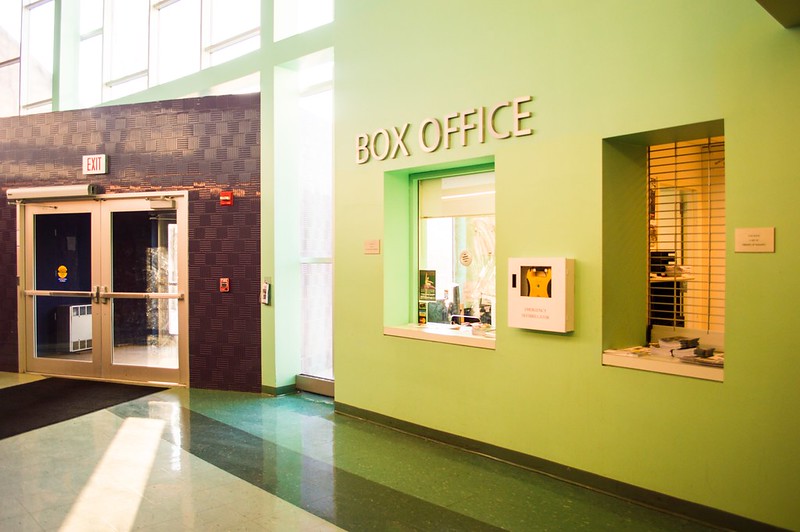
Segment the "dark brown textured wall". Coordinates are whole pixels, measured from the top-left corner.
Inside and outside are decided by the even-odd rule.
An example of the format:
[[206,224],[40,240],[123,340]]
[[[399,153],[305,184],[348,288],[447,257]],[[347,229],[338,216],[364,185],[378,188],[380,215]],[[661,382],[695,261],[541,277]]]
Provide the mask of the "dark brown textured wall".
[[[260,348],[260,308],[258,302],[260,275],[260,96],[254,94],[196,98],[5,118],[0,118],[0,192],[5,200],[6,188],[98,182],[108,194],[161,190],[189,190],[189,330],[191,387],[261,391]],[[0,208],[0,370],[17,371],[16,254],[16,208],[3,202]],[[82,155],[106,153],[109,173],[101,176],[82,176]],[[234,206],[219,206],[219,192],[234,190]],[[231,292],[219,293],[219,277],[231,278]]]

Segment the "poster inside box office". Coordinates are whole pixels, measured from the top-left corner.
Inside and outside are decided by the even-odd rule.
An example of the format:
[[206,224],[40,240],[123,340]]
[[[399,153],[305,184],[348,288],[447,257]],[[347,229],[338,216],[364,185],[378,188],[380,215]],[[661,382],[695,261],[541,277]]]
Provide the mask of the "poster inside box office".
[[435,270],[419,270],[419,301],[436,301],[436,274]]

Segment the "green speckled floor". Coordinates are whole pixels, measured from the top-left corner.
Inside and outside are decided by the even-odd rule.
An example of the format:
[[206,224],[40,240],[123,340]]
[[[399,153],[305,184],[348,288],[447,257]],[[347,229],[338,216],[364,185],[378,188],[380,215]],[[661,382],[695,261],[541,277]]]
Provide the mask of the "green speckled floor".
[[[330,530],[338,528],[349,530],[705,530],[703,526],[479,456],[334,413],[330,399],[304,394],[275,398],[241,393],[174,389],[0,441],[0,530]],[[25,379],[12,374],[0,374],[0,386],[16,385]],[[131,431],[130,421],[150,423]]]

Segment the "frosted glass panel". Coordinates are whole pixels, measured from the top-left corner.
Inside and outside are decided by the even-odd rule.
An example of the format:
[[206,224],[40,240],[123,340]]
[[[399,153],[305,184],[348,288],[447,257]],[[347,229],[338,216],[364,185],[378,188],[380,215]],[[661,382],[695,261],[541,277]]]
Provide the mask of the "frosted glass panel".
[[322,378],[333,379],[332,324],[332,264],[302,264],[301,269],[302,297],[301,313],[302,339],[301,373]]
[[330,257],[332,253],[332,145],[332,108],[333,104],[332,91],[326,91],[299,99],[300,117],[303,134],[300,138],[300,155],[298,163],[302,190],[301,196],[302,235],[301,240],[301,255],[307,257]]
[[291,150],[299,191],[299,216],[300,220],[299,247],[302,264],[300,274],[302,336],[301,341],[301,373],[316,377],[333,379],[332,328],[332,270],[333,234],[332,230],[333,206],[333,118],[332,61],[324,56],[312,56],[301,59],[299,69],[294,73],[292,86],[296,96],[288,100],[293,107],[292,116],[296,125],[296,134],[291,138],[295,150]]

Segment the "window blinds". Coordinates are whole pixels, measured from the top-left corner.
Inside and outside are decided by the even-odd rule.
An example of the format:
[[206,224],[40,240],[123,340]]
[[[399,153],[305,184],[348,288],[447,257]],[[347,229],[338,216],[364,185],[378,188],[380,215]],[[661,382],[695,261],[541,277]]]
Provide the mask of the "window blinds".
[[719,332],[724,332],[725,282],[725,178],[724,137],[704,139],[651,146],[648,151],[649,275],[649,324]]

